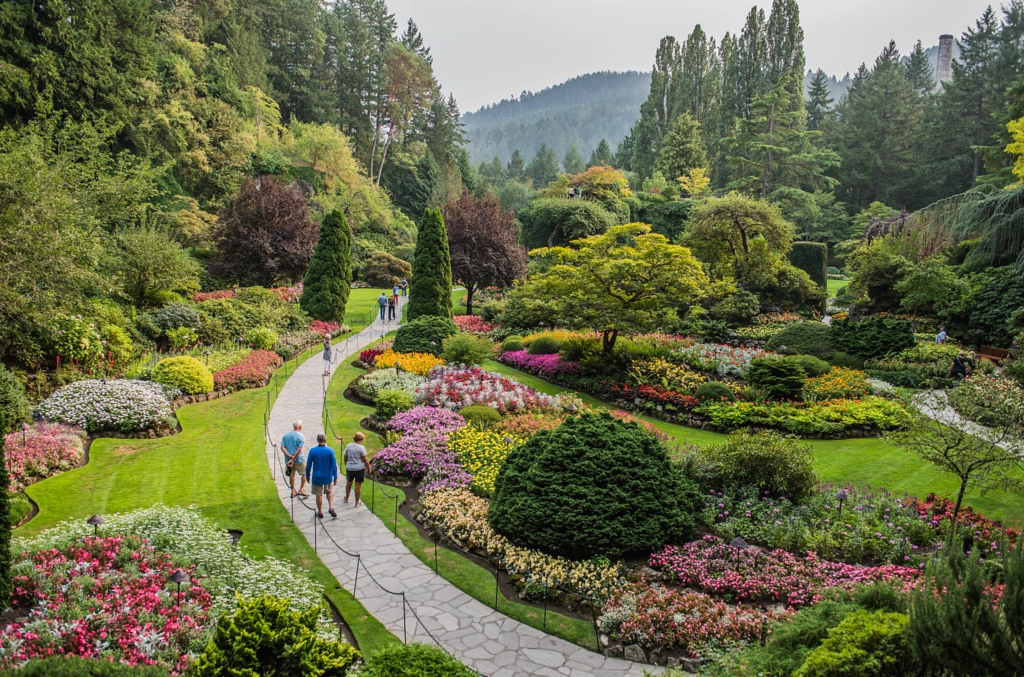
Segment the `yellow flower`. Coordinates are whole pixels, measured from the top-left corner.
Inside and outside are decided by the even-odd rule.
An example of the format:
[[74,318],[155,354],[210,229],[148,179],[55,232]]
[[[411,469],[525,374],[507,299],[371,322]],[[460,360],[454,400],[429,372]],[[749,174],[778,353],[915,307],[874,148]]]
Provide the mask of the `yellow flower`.
[[380,368],[395,368],[412,373],[424,376],[432,369],[443,364],[443,360],[429,353],[399,353],[389,348],[375,358],[375,367]]

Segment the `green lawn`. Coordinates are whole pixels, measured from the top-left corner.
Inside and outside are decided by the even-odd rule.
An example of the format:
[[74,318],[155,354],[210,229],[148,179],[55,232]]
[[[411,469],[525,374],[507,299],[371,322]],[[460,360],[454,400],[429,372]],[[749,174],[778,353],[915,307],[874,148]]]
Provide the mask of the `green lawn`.
[[[357,405],[343,397],[343,392],[350,382],[364,372],[352,365],[350,358],[337,368],[328,391],[328,409],[334,433],[346,440],[360,430],[359,421],[373,411],[372,407]],[[446,579],[471,596],[490,607],[495,604],[495,577],[481,566],[444,548],[440,548],[437,554],[439,572]],[[549,609],[545,631],[585,647],[597,649],[592,622],[571,618]],[[415,526],[399,513],[397,522],[399,538],[418,558],[430,567],[434,567],[434,543],[421,537]],[[510,617],[537,628],[543,628],[543,610],[510,601],[499,595],[499,610]],[[365,504],[371,505],[371,494],[375,492],[374,513],[391,529],[395,523],[395,502],[384,497],[381,489],[376,489],[372,480],[367,480],[363,488]],[[371,433],[364,442],[371,456],[381,448],[379,437]],[[399,490],[384,486],[383,491],[394,496]]]
[[262,419],[272,387],[243,391],[218,400],[182,407],[176,414],[184,430],[176,436],[152,440],[99,439],[90,448],[90,462],[86,466],[30,486],[26,492],[40,505],[40,514],[15,532],[15,536],[31,536],[66,519],[84,520],[93,514],[124,512],[157,504],[188,506],[193,505],[224,528],[243,531],[241,544],[252,557],[273,556],[305,571],[321,584],[350,626],[364,652],[397,640],[339,584],[317,557],[300,532],[290,522],[289,514],[279,499],[266,460]]
[[[942,495],[952,495],[959,485],[951,476],[940,473],[931,465],[880,438],[862,438],[836,441],[809,440],[815,456],[815,468],[821,478],[829,482],[867,486],[923,497],[932,492]],[[983,497],[977,491],[968,493],[965,502],[989,517],[1003,521],[1008,525],[1018,527],[1024,524],[1024,503],[1016,496],[1003,492],[991,492]],[[648,417],[642,417],[673,437],[678,444],[703,444],[719,442],[725,439],[725,435],[672,424]],[[567,390],[497,362],[487,361],[484,368],[511,376],[537,390],[550,394],[558,394]],[[604,405],[588,395],[583,395],[583,399],[590,404]]]
[[352,289],[349,298],[346,308],[345,321],[353,331],[358,332],[373,322],[379,314],[377,299],[383,290],[389,297],[393,290],[373,289],[365,288],[361,289]]
[[849,280],[827,279],[827,289],[830,297],[835,297],[842,288],[849,284]]

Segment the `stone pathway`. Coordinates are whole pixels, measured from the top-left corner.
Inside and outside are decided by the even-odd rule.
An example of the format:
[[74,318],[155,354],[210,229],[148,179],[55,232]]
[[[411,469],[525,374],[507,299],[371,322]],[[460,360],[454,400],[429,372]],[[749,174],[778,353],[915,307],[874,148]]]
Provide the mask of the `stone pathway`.
[[965,432],[1009,451],[1014,451],[1013,446],[1002,438],[998,432],[988,427],[966,419],[956,412],[950,404],[945,390],[924,390],[915,394],[912,400],[919,411],[929,418],[950,426],[954,426]]
[[[338,519],[325,518],[314,539],[314,514],[295,501],[295,521],[312,546],[315,542],[319,557],[350,593],[356,583],[357,560],[336,549],[331,540],[352,554],[359,554],[362,565],[355,594],[366,610],[398,637],[408,636],[408,641],[432,643],[431,634],[448,651],[485,677],[509,677],[521,675],[587,677],[642,677],[645,669],[660,675],[662,669],[597,654],[518,622],[473,599],[427,567],[366,507],[355,508],[342,502],[343,488],[336,503]],[[322,415],[323,399],[322,359],[319,352],[298,367],[282,388],[269,417],[269,435],[275,443],[291,428],[291,420],[302,419],[307,440],[312,443],[323,431]],[[356,336],[336,344],[338,363],[381,337],[383,331],[394,329],[398,323],[378,321]],[[275,475],[282,503],[291,508],[290,491],[285,487],[273,446],[267,442],[267,457]],[[389,594],[368,579],[372,576],[380,586],[403,596]],[[329,433],[330,445],[339,448]],[[430,634],[418,623],[413,610]]]

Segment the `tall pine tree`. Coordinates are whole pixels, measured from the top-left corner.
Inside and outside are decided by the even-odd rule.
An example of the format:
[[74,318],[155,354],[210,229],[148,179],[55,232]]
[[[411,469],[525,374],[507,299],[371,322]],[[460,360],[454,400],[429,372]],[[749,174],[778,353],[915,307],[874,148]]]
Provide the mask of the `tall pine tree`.
[[515,148],[507,164],[507,175],[509,180],[521,183],[525,181],[526,176],[525,171],[525,160],[519,148]]
[[559,163],[555,151],[543,142],[526,168],[525,172],[526,176],[532,179],[534,188],[540,189],[545,188],[549,184],[556,179],[559,173]]
[[437,209],[427,209],[420,223],[412,267],[412,277],[410,283],[409,299],[406,310],[406,319],[411,321],[423,316],[435,316],[451,318],[453,313],[451,257],[446,229],[441,212]]
[[319,237],[304,280],[303,294],[300,298],[300,306],[307,314],[316,319],[343,323],[352,281],[351,255],[352,235],[345,215],[337,209],[328,213],[321,222]]
[[606,139],[602,138],[598,145],[592,153],[586,167],[601,166],[614,166],[614,158],[610,147]]
[[807,115],[806,127],[810,130],[821,130],[831,115],[832,106],[834,99],[830,97],[828,77],[822,69],[818,69],[814,74],[808,88],[806,105]]
[[566,153],[563,159],[563,169],[566,174],[574,175],[585,171],[586,165],[582,156],[574,143],[572,143]]
[[701,136],[701,125],[687,111],[676,116],[661,146],[656,165],[656,171],[661,172],[665,179],[674,184],[675,180],[692,169],[707,166],[707,158]]

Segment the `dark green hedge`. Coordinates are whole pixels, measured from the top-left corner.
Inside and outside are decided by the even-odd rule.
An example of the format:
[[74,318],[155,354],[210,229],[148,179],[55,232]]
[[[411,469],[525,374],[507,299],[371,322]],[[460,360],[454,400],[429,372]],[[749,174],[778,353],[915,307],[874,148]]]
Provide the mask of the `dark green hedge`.
[[826,243],[808,242],[794,242],[788,256],[792,265],[807,272],[813,281],[823,288],[827,288],[827,275],[828,247]]
[[573,416],[555,430],[540,432],[522,446],[512,451],[497,478],[489,518],[493,527],[517,545],[576,558],[604,555],[616,557],[632,553],[651,553],[667,543],[678,543],[695,535],[695,517],[702,504],[697,485],[684,477],[680,468],[670,461],[666,448],[635,424],[618,421],[606,413]]
[[420,223],[412,268],[408,303],[405,311],[407,319],[411,321],[424,316],[452,317],[453,305],[451,297],[452,285],[451,259],[447,233],[441,212],[436,209],[427,209]]
[[300,298],[300,307],[314,319],[344,323],[346,307],[351,288],[352,278],[351,256],[352,234],[344,214],[334,209],[322,219],[318,240],[304,280],[303,294]]
[[788,325],[784,329],[770,337],[766,344],[767,349],[773,351],[779,351],[784,345],[786,354],[801,354],[810,355],[826,361],[831,360],[834,355],[836,348],[833,341],[832,330],[829,326],[819,322],[800,322]]
[[458,329],[451,318],[426,315],[400,326],[393,344],[393,348],[396,352],[407,353],[429,353],[439,356],[443,354],[443,344],[444,340],[458,333]]
[[859,322],[854,322],[847,319],[833,321],[831,335],[835,349],[866,360],[882,358],[890,354],[896,354],[916,343],[911,321],[877,316],[871,316]]

